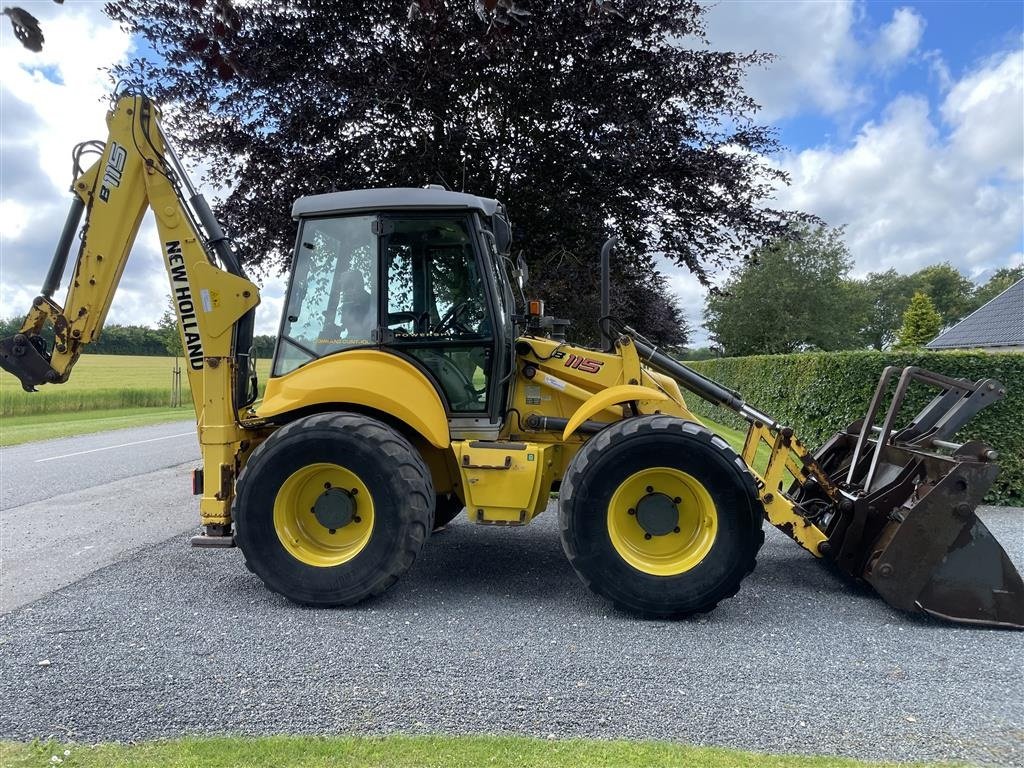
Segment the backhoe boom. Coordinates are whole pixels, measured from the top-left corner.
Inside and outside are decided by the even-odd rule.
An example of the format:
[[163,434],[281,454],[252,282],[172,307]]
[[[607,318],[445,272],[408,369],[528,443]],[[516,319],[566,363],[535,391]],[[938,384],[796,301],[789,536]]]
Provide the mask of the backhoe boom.
[[[89,168],[76,174],[71,190],[75,197],[42,290],[16,336],[0,341],[0,366],[19,377],[24,389],[31,391],[40,385],[67,382],[81,353],[98,339],[147,208],[154,212],[171,294],[177,314],[205,468],[201,514],[204,525],[215,526],[211,533],[227,533],[230,527],[229,507],[240,447],[246,436],[238,418],[253,397],[249,383],[253,310],[259,302],[259,288],[247,279],[205,200],[195,192],[166,141],[155,105],[146,96],[132,93],[119,97],[107,116],[109,135],[98,160]],[[52,298],[63,277],[83,212],[85,216],[79,248],[71,267],[67,292],[63,307]],[[47,326],[53,328],[54,344],[49,349],[42,334]]]

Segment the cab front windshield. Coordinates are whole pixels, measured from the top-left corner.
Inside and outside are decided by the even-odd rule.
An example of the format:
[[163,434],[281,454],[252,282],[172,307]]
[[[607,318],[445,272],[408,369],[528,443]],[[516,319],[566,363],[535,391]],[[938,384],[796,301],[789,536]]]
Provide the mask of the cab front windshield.
[[463,214],[424,214],[396,217],[365,215],[303,220],[293,265],[294,270],[272,374],[278,377],[327,354],[361,346],[384,344],[411,357],[438,380],[452,411],[483,411],[490,372],[493,333],[488,320],[486,296],[476,257],[469,217]]
[[274,364],[273,375],[282,375],[314,359],[346,347],[371,344],[373,330],[376,326],[377,280],[377,239],[373,232],[374,216],[353,216],[339,218],[307,220],[303,223],[293,262],[293,275]]

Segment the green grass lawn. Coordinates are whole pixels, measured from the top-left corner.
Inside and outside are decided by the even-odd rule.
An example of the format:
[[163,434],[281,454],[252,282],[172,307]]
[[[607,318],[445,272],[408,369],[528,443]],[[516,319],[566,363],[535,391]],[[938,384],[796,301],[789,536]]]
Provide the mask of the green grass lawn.
[[703,420],[706,426],[724,438],[737,453],[742,453],[746,432],[735,429],[731,427],[717,423],[705,418]]
[[[195,418],[189,392],[187,374],[182,370],[182,408],[169,408],[174,359],[167,357],[114,355],[84,355],[77,363],[67,384],[42,385],[36,393],[25,393],[16,378],[4,372],[0,373],[0,447],[32,441]],[[265,382],[269,372],[269,360],[260,360],[257,364],[261,382]]]
[[[169,407],[174,359],[169,357],[114,355],[84,355],[77,362],[68,383],[43,385],[34,393],[24,393],[18,380],[5,372],[0,375],[0,417],[20,416],[146,407]],[[265,381],[269,371],[269,361],[262,360],[256,363],[261,381]],[[189,399],[188,378],[182,361],[182,396],[186,403]]]
[[189,420],[194,422],[195,416],[193,408],[189,404],[179,408],[149,407],[86,411],[56,414],[38,414],[26,416],[7,416],[0,419],[0,447],[21,444],[26,442],[93,433],[103,431],[156,424],[179,420]]
[[489,766],[493,768],[555,768],[599,766],[626,768],[682,766],[708,768],[808,768],[872,766],[878,768],[890,765],[837,758],[761,754],[648,741],[548,740],[508,736],[415,736],[345,737],[196,738],[125,745],[106,744],[95,746],[59,744],[0,744],[0,764],[5,768],[23,768],[60,765],[64,768],[201,768],[326,768],[333,765],[351,768],[454,768],[462,766]]

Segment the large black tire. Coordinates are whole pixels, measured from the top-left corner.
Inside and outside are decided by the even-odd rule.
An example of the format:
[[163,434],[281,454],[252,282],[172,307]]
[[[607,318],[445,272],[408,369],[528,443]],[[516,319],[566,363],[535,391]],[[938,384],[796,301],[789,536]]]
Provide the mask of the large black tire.
[[[306,605],[327,606],[351,605],[384,592],[411,566],[432,529],[435,495],[429,470],[409,441],[389,425],[359,414],[332,412],[303,417],[279,429],[255,450],[239,476],[234,506],[235,538],[250,568],[270,589],[295,602]],[[287,479],[326,463],[354,473],[365,486],[373,505],[370,535],[350,560],[337,565],[314,565],[303,561],[285,547],[275,524],[275,505],[280,491],[284,500],[292,498],[281,490]],[[366,503],[356,494],[357,505]]]
[[[672,618],[710,611],[718,602],[736,594],[743,579],[754,569],[757,552],[763,542],[763,512],[752,475],[726,442],[700,425],[673,417],[660,415],[637,417],[618,422],[596,434],[577,454],[563,478],[559,500],[561,537],[564,550],[581,580],[597,594],[606,598],[622,609],[649,617]],[[689,570],[673,575],[654,575],[630,564],[612,542],[612,495],[640,472],[663,467],[685,473],[703,486],[713,503],[718,529],[706,539],[709,548]],[[639,521],[639,503],[628,511],[628,521]],[[639,538],[643,540],[645,528],[638,527]]]
[[436,530],[445,526],[457,517],[464,510],[464,504],[460,498],[454,493],[436,495],[436,502],[434,520],[434,529]]

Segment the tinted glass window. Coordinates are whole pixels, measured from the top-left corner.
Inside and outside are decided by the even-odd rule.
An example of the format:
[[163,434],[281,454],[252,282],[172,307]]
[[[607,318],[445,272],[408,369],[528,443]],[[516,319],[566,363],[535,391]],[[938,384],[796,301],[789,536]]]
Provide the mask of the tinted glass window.
[[294,273],[273,375],[281,375],[314,358],[351,346],[370,344],[372,332],[377,325],[377,240],[372,230],[374,216],[354,216],[341,218],[308,220],[304,222],[293,266]]
[[488,319],[487,300],[466,218],[428,218],[390,219],[386,241],[388,327],[394,332],[394,345],[420,360],[440,382],[453,412],[484,411],[489,378],[493,330]]

